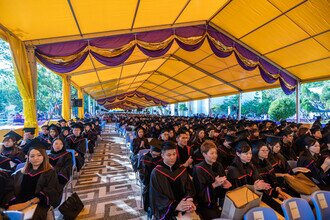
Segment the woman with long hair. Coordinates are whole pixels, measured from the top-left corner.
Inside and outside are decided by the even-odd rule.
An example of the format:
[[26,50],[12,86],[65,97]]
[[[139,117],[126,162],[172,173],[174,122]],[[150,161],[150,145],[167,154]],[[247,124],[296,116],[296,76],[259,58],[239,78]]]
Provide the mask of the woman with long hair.
[[315,139],[311,137],[307,136],[308,137],[305,137],[303,141],[303,145],[305,146],[305,150],[301,153],[297,162],[297,166],[305,167],[311,170],[311,172],[306,174],[309,178],[315,182],[321,189],[329,190],[330,180],[330,157],[322,158],[320,155],[320,146],[319,142]]
[[[0,148],[1,160],[3,163],[0,162],[0,167],[4,169],[8,169],[14,171],[17,165],[17,164],[22,163],[25,161],[25,154],[17,147],[15,138],[11,136],[6,136],[3,141],[3,146]],[[9,166],[7,165],[8,163],[9,165]],[[5,166],[7,167],[2,167]]]
[[50,206],[57,207],[61,200],[61,192],[56,173],[49,162],[48,157],[44,149],[39,148],[39,146],[35,146],[30,148],[27,155],[28,158],[24,167],[16,172],[12,176],[12,182],[6,196],[8,210],[22,210],[34,204],[38,204],[32,219],[39,219],[41,220],[45,219]]
[[66,151],[65,143],[63,139],[58,138],[54,140],[52,145],[50,154],[48,155],[50,164],[52,165],[55,170],[57,174],[58,179],[61,186],[64,187],[69,180],[72,174],[72,157],[71,153]]

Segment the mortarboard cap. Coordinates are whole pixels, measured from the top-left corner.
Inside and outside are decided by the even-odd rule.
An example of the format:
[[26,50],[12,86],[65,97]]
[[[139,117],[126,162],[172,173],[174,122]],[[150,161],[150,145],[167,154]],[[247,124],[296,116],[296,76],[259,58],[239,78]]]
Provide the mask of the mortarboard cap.
[[21,138],[22,140],[22,136],[17,133],[16,132],[11,130],[12,131],[10,131],[3,136],[6,140],[6,138],[11,138],[15,140],[13,141],[17,141],[16,142],[20,140]]
[[271,145],[275,145],[276,143],[280,143],[281,141],[281,137],[277,136],[269,135],[271,136],[267,136],[266,139],[266,143]]
[[47,150],[51,145],[48,143],[39,139],[40,138],[35,138],[31,140],[24,146],[25,147],[21,150],[26,154],[32,149],[42,149]]
[[278,136],[283,137],[283,136],[287,136],[293,133],[291,130],[285,129],[281,131],[278,133]]
[[66,122],[64,123],[68,122],[64,119],[61,119],[58,121],[59,123]]
[[34,134],[35,132],[35,128],[27,127],[22,129],[24,132],[29,132]]
[[159,140],[155,138],[154,138],[149,142],[150,148],[152,151],[161,152],[162,141]]
[[250,135],[248,130],[242,130],[236,133],[236,137],[237,141],[245,139]]
[[83,127],[81,123],[74,123],[71,125],[72,129],[77,128],[81,129],[82,131],[83,129]]
[[260,140],[251,140],[250,143],[251,149],[252,147],[252,152],[253,154],[257,154],[258,153],[260,148],[263,146],[267,146],[264,141]]

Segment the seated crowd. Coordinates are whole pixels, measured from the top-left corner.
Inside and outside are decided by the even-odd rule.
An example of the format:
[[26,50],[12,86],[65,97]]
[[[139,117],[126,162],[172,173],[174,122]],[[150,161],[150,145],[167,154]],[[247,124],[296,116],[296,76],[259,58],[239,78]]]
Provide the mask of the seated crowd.
[[54,208],[58,207],[62,200],[62,196],[64,188],[72,177],[73,171],[73,161],[72,154],[66,149],[73,149],[77,172],[81,169],[85,163],[86,145],[90,155],[93,155],[96,140],[100,138],[101,130],[99,118],[88,119],[82,120],[76,117],[76,121],[71,120],[67,122],[63,119],[58,121],[58,124],[46,125],[41,125],[41,133],[36,135],[35,128],[23,128],[24,133],[23,137],[12,131],[4,136],[3,144],[0,149],[0,204],[1,208],[9,210],[22,210],[35,204],[37,205],[32,219],[38,219],[43,220],[47,218],[47,213],[51,206]]
[[[120,127],[130,131],[134,128],[135,136],[131,143],[131,160],[134,170],[139,173],[140,180],[143,184],[143,199],[144,209],[152,219],[170,219],[182,215],[198,214],[201,219],[207,219],[220,218],[226,192],[245,185],[252,185],[255,190],[262,193],[262,201],[283,216],[281,201],[293,197],[301,197],[300,193],[293,187],[288,182],[297,175],[305,175],[310,182],[323,190],[330,190],[330,123],[322,127],[319,119],[310,127],[302,124],[290,123],[283,121],[278,125],[274,122],[269,120],[259,122],[243,120],[208,118],[132,115],[116,115],[114,119]],[[293,167],[289,165],[289,161],[298,164]],[[147,154],[145,149],[150,149]]]

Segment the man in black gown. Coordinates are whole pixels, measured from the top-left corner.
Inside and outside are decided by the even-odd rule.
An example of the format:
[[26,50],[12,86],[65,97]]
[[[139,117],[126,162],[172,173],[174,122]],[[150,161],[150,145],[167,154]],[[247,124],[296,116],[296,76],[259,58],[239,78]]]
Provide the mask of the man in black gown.
[[172,219],[179,214],[183,215],[187,213],[192,213],[197,209],[193,202],[193,198],[195,194],[195,190],[192,182],[189,176],[185,166],[180,165],[177,161],[177,155],[176,146],[171,142],[164,142],[162,149],[162,154],[163,162],[155,167],[151,174],[150,185],[150,205],[153,215],[155,219]]

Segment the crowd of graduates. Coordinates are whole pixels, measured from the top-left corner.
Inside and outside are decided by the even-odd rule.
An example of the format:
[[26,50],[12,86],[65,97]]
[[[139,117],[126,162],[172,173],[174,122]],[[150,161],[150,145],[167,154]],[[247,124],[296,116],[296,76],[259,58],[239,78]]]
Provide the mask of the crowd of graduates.
[[[135,132],[135,137],[131,143],[131,160],[134,170],[139,173],[140,180],[143,184],[143,198],[144,210],[155,219],[174,219],[175,216],[196,213],[203,219],[220,218],[226,192],[248,184],[253,186],[255,190],[262,192],[262,201],[279,213],[283,214],[280,204],[285,199],[302,196],[296,188],[288,183],[298,175],[304,175],[308,181],[323,190],[329,190],[330,186],[330,123],[322,126],[319,117],[312,126],[283,121],[278,124],[269,120],[257,122],[253,121],[209,118],[133,115],[123,115],[113,117],[119,127]],[[297,166],[290,166],[289,162],[293,162]]]
[[44,220],[51,206],[54,208],[58,207],[62,200],[62,196],[64,188],[72,177],[73,171],[73,161],[72,154],[66,149],[73,149],[77,171],[83,167],[85,160],[91,158],[85,158],[86,153],[93,154],[96,141],[100,138],[101,130],[99,118],[94,118],[83,120],[76,118],[76,121],[70,120],[68,122],[63,119],[52,125],[45,124],[41,126],[41,132],[37,133],[35,128],[23,128],[24,133],[23,137],[13,131],[11,131],[5,135],[0,151],[0,207],[7,210],[23,210],[33,205],[37,205],[32,219],[37,219]]

